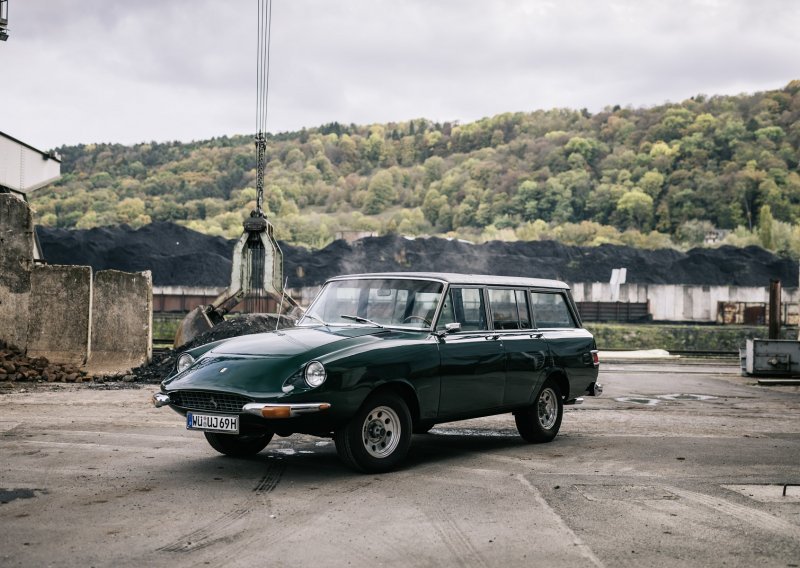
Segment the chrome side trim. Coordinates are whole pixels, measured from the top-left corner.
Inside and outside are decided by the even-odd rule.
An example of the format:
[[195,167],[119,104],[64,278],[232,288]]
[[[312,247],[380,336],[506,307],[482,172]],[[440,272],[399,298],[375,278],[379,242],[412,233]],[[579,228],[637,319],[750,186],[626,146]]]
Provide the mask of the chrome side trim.
[[584,400],[582,397],[580,397],[570,400],[564,402],[564,405],[578,405],[583,404]]
[[170,396],[167,394],[161,392],[153,393],[152,399],[153,405],[157,408],[171,404]]
[[262,410],[266,408],[289,408],[290,412],[290,417],[295,417],[300,415],[313,413],[329,409],[331,405],[328,403],[296,403],[292,404],[288,403],[247,403],[242,408],[243,412],[252,414],[263,418]]

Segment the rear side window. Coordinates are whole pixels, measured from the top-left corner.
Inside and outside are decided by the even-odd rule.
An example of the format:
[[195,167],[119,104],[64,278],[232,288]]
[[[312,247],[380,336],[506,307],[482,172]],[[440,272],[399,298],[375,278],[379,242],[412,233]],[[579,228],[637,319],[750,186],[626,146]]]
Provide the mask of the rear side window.
[[563,295],[559,293],[536,292],[532,292],[531,295],[535,323],[538,328],[572,328],[576,327],[575,323]]
[[447,323],[460,323],[462,331],[487,330],[485,311],[485,307],[481,288],[451,288],[445,299],[437,327],[439,329],[444,329]]
[[529,329],[531,326],[528,307],[527,296],[524,290],[502,289],[489,289],[489,300],[492,313],[492,317],[495,330],[521,329]]

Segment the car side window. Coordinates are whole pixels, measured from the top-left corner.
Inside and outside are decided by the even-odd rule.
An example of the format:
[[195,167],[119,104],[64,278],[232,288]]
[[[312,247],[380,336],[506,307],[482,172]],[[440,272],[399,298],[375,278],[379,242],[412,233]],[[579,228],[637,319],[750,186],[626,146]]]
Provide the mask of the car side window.
[[502,289],[489,289],[489,300],[492,313],[493,322],[495,330],[520,329],[527,329],[531,328],[528,306],[527,296],[524,290]]
[[481,288],[451,288],[444,301],[436,329],[444,329],[447,323],[460,323],[462,331],[488,330],[485,314],[485,305]]
[[539,328],[572,328],[577,327],[564,298],[562,294],[554,292],[550,293],[536,291],[531,293],[532,304],[536,326]]

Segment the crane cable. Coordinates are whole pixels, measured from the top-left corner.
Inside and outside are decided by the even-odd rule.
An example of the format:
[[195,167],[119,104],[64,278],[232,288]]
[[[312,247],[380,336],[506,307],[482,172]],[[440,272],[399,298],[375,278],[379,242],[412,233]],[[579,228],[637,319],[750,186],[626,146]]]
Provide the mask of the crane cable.
[[255,143],[257,156],[256,175],[256,207],[250,214],[250,221],[245,221],[245,230],[248,231],[247,254],[248,261],[244,264],[248,273],[243,279],[249,282],[249,292],[246,297],[246,310],[252,313],[266,313],[268,304],[265,288],[266,251],[262,238],[263,233],[268,230],[269,224],[263,209],[267,121],[269,85],[269,74],[272,4],[271,0],[258,0],[258,14],[257,18],[258,30],[257,42],[256,73],[257,80],[256,123]]
[[263,208],[266,141],[268,110],[269,80],[272,7],[272,0],[258,0],[258,31],[257,54],[257,90],[256,117],[256,131],[255,142],[257,154],[256,185],[257,194],[256,209],[250,216],[266,217]]

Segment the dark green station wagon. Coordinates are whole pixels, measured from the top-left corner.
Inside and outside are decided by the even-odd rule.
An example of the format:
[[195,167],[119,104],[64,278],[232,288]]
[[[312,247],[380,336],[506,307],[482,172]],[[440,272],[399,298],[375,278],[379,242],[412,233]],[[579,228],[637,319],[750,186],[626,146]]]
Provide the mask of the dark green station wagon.
[[554,280],[437,273],[386,273],[343,276],[329,280],[295,327],[229,339],[192,349],[179,356],[176,371],[165,380],[153,398],[156,407],[168,405],[185,417],[187,429],[202,431],[213,449],[229,456],[242,457],[261,452],[275,434],[286,436],[296,433],[333,437],[339,456],[349,465],[364,472],[383,472],[395,468],[406,456],[414,433],[425,433],[437,423],[512,412],[521,437],[531,443],[550,442],[559,432],[564,405],[580,403],[583,395],[598,396],[603,390],[597,382],[599,361],[593,337],[582,325],[567,285]]

